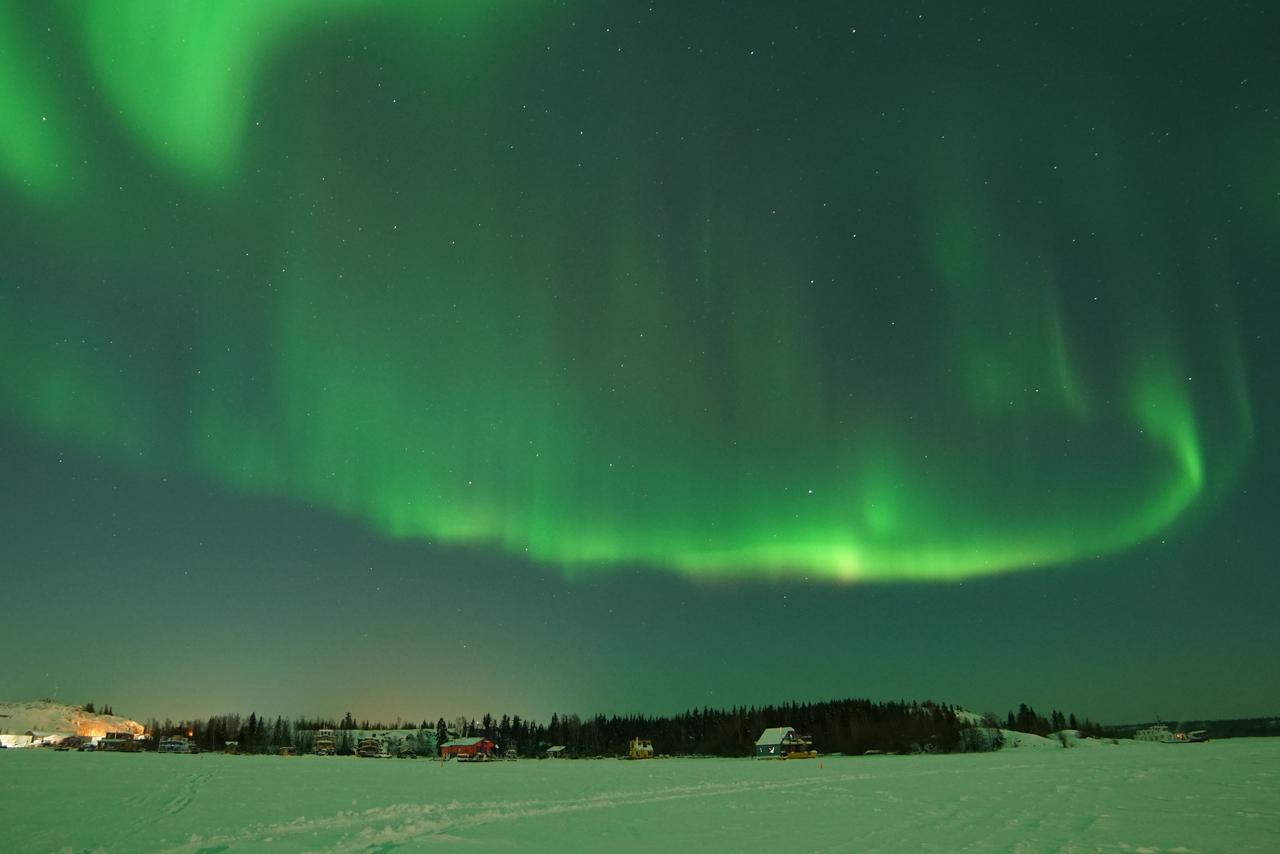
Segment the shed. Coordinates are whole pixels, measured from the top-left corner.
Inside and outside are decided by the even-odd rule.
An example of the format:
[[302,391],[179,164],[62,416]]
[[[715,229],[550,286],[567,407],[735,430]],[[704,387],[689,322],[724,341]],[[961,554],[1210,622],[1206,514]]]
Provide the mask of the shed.
[[773,727],[765,730],[755,742],[755,756],[759,758],[780,757],[782,752],[782,744],[784,740],[795,735],[794,729],[789,727]]
[[755,758],[796,758],[817,756],[813,750],[811,737],[799,735],[792,727],[774,727],[765,730],[755,743]]

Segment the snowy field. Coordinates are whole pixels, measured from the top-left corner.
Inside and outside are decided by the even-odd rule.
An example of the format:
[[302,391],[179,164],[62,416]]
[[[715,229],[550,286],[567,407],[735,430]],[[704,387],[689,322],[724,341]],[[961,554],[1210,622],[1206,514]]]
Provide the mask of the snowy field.
[[350,851],[437,848],[472,851],[729,852],[760,851],[1160,851],[1199,852],[1280,851],[1280,739],[1239,739],[1195,745],[1093,744],[1073,749],[1013,749],[987,755],[841,757],[786,762],[710,759],[535,761],[463,765],[427,760],[364,760],[352,758],[68,753],[40,749],[0,751],[0,848],[6,851]]

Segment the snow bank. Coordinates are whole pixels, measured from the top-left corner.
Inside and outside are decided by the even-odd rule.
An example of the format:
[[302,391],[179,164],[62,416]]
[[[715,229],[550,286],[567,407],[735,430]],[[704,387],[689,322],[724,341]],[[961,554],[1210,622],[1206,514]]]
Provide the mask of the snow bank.
[[72,850],[196,852],[202,850],[344,851],[460,844],[481,851],[836,851],[971,850],[1274,851],[1280,836],[1280,739],[1233,739],[1193,745],[1156,745],[1114,749],[1014,749],[995,753],[923,756],[830,757],[789,762],[757,762],[747,759],[598,760],[463,764],[416,760],[296,757],[0,751],[0,834],[9,852]]

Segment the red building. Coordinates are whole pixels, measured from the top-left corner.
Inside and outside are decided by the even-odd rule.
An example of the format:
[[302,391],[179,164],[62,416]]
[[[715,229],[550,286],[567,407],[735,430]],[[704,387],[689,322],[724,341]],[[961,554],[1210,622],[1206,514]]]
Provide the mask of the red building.
[[496,746],[493,741],[482,737],[455,739],[447,742],[441,746],[440,752],[441,758],[448,758],[456,756],[473,757],[482,755],[488,757],[494,753]]

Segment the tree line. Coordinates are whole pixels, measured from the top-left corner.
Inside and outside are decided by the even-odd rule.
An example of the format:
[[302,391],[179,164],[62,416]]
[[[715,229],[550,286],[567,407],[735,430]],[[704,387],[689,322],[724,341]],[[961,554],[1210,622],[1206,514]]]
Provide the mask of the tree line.
[[338,754],[352,754],[361,733],[399,731],[408,750],[423,756],[438,755],[439,746],[452,738],[483,737],[493,741],[499,750],[511,750],[522,756],[540,755],[552,746],[564,746],[566,755],[578,757],[624,755],[632,737],[651,739],[656,753],[671,755],[750,756],[756,740],[766,728],[787,726],[813,738],[816,750],[844,754],[972,751],[998,749],[1002,744],[1001,729],[1044,735],[1057,730],[1078,729],[1085,735],[1104,735],[1101,725],[1055,710],[1046,718],[1024,703],[1002,720],[992,713],[977,721],[945,704],[910,701],[874,702],[863,698],[817,702],[714,709],[705,707],[670,716],[553,714],[546,723],[511,715],[413,721],[397,719],[393,722],[358,720],[349,712],[340,720],[301,717],[292,719],[233,713],[183,721],[150,721],[146,728],[153,741],[172,735],[188,735],[201,750],[220,751],[232,740],[243,753],[274,753],[285,747],[304,753],[311,752],[318,729],[334,729]]
[[[1048,718],[1038,714],[1026,704],[1021,704],[1016,714],[1011,709],[1002,725],[1004,729],[1044,736],[1065,730],[1078,730],[1085,737],[1104,737],[1105,733],[1103,726],[1086,718],[1080,719],[1073,713],[1064,713],[1054,709]],[[984,723],[990,726],[997,725],[993,716],[988,716]]]

